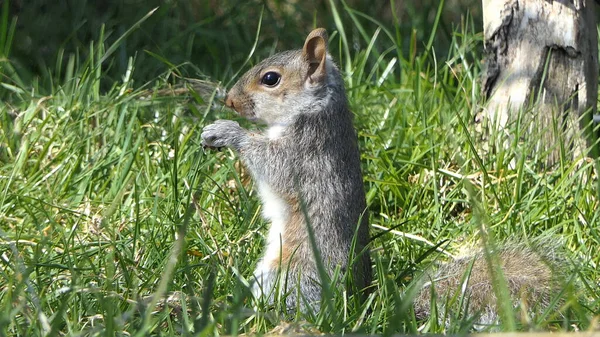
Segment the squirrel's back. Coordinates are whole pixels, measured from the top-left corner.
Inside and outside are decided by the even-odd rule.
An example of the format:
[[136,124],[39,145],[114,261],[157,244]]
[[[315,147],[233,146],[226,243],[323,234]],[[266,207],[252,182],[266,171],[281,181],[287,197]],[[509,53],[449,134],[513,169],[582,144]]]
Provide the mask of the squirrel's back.
[[[443,317],[446,310],[461,311],[466,308],[459,308],[454,304],[450,309],[445,305],[451,303],[461,303],[468,306],[466,312],[470,315],[480,315],[476,325],[485,326],[498,323],[499,317],[497,298],[498,285],[494,284],[494,279],[490,271],[484,251],[478,251],[464,257],[457,258],[449,262],[441,264],[436,271],[427,273],[424,278],[426,282],[415,300],[415,313],[418,319],[428,318],[432,314],[431,302],[432,289],[436,296],[435,301],[437,308],[438,317]],[[525,309],[531,314],[539,313],[546,309],[555,297],[565,285],[564,271],[566,262],[558,258],[554,249],[541,250],[536,247],[529,247],[524,244],[510,243],[505,245],[496,252],[489,252],[495,257],[492,261],[498,261],[508,292],[513,308]]]

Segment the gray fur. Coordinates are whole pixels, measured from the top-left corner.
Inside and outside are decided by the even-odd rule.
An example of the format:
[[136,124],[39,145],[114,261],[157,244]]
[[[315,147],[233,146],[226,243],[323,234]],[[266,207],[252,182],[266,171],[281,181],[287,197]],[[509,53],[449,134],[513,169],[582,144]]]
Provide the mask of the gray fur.
[[[255,180],[265,182],[278,195],[301,200],[305,204],[308,221],[314,230],[317,248],[330,277],[337,266],[344,273],[348,268],[352,242],[358,225],[356,248],[352,254],[361,256],[351,272],[357,289],[361,290],[369,285],[371,278],[371,264],[367,248],[369,238],[365,198],[356,133],[352,124],[352,114],[349,109],[341,75],[328,55],[326,80],[322,83],[308,85],[306,79],[309,68],[301,50],[280,53],[260,63],[245,74],[231,90],[229,94],[237,98],[229,104],[249,118],[261,120],[269,126],[285,124],[285,132],[274,140],[264,134],[246,131],[233,121],[218,121],[204,128],[202,135],[204,145],[210,147],[230,147],[234,149]],[[284,291],[288,292],[286,304],[290,310],[296,307],[307,308],[297,295],[298,290],[313,310],[318,310],[321,297],[320,279],[305,226],[298,234],[293,263],[280,270],[286,273],[279,283],[286,286]],[[267,90],[257,92],[247,89],[256,86],[257,79],[270,68],[284,69],[294,75],[283,79],[282,87],[276,98]],[[272,288],[279,273],[277,269],[263,276],[261,287]],[[339,281],[333,287],[344,287]]]

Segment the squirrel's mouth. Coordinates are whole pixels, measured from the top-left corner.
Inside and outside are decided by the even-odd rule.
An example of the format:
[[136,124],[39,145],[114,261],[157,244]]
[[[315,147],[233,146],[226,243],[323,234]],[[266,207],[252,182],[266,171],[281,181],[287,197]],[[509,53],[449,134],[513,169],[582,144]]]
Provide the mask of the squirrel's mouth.
[[244,107],[239,107],[241,108],[234,108],[235,111],[241,116],[249,120],[253,121],[257,119],[255,112],[253,109]]
[[225,102],[226,106],[227,106],[235,111],[240,115],[250,120],[256,119],[256,115],[254,109],[254,103],[250,100],[238,100],[232,98],[228,95]]

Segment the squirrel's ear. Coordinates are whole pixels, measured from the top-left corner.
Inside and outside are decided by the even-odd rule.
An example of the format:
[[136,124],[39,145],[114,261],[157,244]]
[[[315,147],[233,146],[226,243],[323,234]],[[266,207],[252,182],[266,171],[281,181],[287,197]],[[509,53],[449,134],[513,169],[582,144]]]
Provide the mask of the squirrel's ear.
[[309,65],[309,70],[307,76],[307,80],[311,83],[319,83],[326,79],[326,63],[327,47],[328,35],[326,30],[322,28],[317,28],[310,33],[307,37],[303,49],[303,55],[306,61]]

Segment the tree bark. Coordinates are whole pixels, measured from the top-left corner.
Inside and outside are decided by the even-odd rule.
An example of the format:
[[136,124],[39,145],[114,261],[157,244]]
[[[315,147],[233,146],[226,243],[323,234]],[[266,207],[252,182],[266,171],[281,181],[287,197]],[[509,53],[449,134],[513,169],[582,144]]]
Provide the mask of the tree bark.
[[598,41],[595,15],[594,0],[483,0],[484,50],[487,65],[483,78],[482,92],[488,100],[484,115],[488,118],[488,124],[513,136],[514,124],[518,122],[521,127],[520,137],[525,134],[528,141],[540,142],[535,150],[544,155],[547,165],[557,163],[564,155],[568,160],[581,155],[598,156],[597,145],[592,146],[598,138],[598,130],[594,130],[593,120],[597,110],[598,82]]

